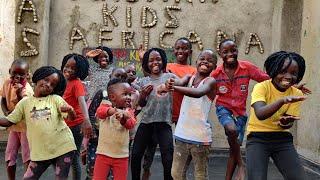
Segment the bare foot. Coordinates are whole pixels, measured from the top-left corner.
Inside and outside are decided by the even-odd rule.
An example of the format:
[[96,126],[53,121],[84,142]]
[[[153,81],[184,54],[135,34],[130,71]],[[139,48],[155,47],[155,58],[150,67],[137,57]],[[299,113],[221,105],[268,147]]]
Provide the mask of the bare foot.
[[149,179],[151,175],[151,174],[150,170],[144,170],[142,177],[142,180],[149,180]]
[[237,174],[235,178],[235,180],[245,180],[245,175],[246,169],[245,165],[241,165],[239,166],[238,167]]

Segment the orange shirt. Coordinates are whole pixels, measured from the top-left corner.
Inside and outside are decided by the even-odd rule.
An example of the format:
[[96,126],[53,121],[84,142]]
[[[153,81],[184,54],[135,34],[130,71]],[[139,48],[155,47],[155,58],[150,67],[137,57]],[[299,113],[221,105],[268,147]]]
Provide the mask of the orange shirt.
[[[185,75],[190,74],[192,75],[196,73],[196,68],[189,65],[185,65],[174,63],[168,63],[167,66],[167,71],[168,71],[176,75],[180,78],[184,77]],[[181,104],[183,99],[183,97],[184,95],[178,92],[174,91],[173,94],[173,103],[172,120],[173,122],[177,122],[179,117]]]
[[78,125],[82,123],[84,119],[84,117],[82,113],[80,105],[78,101],[78,97],[86,95],[85,88],[81,81],[78,79],[73,79],[75,80],[68,81],[67,84],[65,91],[63,95],[63,99],[70,105],[73,107],[76,113],[76,119],[72,120],[65,119],[66,124],[70,127],[72,127]]
[[[9,111],[13,111],[16,105],[19,101],[17,97],[16,90],[16,89],[11,82],[11,80],[9,77],[4,83],[2,89],[2,97],[6,99],[6,105]],[[25,130],[25,122],[23,121],[17,124],[12,126],[8,128],[9,131],[24,132]],[[27,96],[32,96],[33,94],[33,90],[29,83],[26,83],[25,87],[22,89],[22,93],[24,97]]]

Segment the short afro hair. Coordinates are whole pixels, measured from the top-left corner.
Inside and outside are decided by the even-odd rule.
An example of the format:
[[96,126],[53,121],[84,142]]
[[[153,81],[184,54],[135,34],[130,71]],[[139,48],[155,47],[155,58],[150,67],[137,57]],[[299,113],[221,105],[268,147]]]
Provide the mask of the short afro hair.
[[[270,55],[266,60],[264,64],[264,67],[267,73],[272,79],[282,72],[287,70],[290,65],[291,65],[292,61],[296,61],[298,65],[299,69],[299,70],[296,83],[299,83],[302,79],[304,75],[306,67],[304,58],[300,55],[294,52],[280,51],[279,51]],[[289,60],[289,64],[283,69],[283,66],[286,60],[287,59]]]
[[[109,64],[112,64],[113,62],[113,54],[110,48],[103,46],[99,46],[95,49],[100,49],[104,51],[108,54],[109,58],[108,59]],[[94,56],[96,57],[93,57],[93,59],[97,64],[98,62],[98,56]]]
[[162,63],[162,69],[160,69],[164,72],[166,70],[167,62],[167,58],[166,54],[164,50],[159,48],[152,48],[148,50],[147,50],[143,57],[142,63],[142,67],[144,71],[150,74],[151,72],[151,71],[148,66],[148,62],[150,54],[153,51],[155,51],[159,53],[161,57]]
[[89,63],[87,59],[83,56],[79,54],[73,53],[71,54],[67,54],[69,55],[64,56],[61,67],[61,71],[63,71],[64,68],[69,59],[74,59],[76,63],[77,71],[75,72],[75,76],[80,79],[83,80],[88,76],[89,72]]
[[59,81],[56,87],[54,87],[54,89],[52,93],[50,94],[56,94],[62,96],[66,87],[66,80],[63,75],[59,70],[52,66],[45,66],[41,67],[35,71],[32,77],[32,81],[33,83],[37,83],[40,80],[55,73],[58,74],[59,78]]

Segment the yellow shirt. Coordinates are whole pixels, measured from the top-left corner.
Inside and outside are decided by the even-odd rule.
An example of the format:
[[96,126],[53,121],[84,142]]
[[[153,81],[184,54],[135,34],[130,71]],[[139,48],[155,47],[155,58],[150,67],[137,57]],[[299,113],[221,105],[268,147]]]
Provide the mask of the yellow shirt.
[[63,98],[57,95],[51,95],[39,98],[33,97],[27,97],[18,102],[13,112],[7,117],[10,122],[17,123],[24,119],[26,120],[26,125],[27,129],[26,131],[30,149],[30,156],[32,161],[40,161],[52,159],[74,150],[76,150],[76,148],[71,130],[69,128],[64,121],[63,116],[65,113],[60,113],[60,107],[67,104],[63,99]]
[[[290,130],[281,128],[278,124],[280,117],[285,114],[295,116],[300,116],[300,110],[301,102],[295,102],[297,103],[286,104],[282,106],[279,110],[270,117],[264,120],[260,120],[256,117],[255,112],[253,107],[251,107],[250,112],[249,122],[247,128],[247,134],[250,134],[250,132],[282,132],[282,131],[286,132]],[[253,89],[252,95],[251,106],[256,102],[261,101],[265,102],[266,104],[270,104],[274,102],[279,99],[283,98],[287,96],[302,96],[303,94],[301,91],[294,87],[291,87],[284,92],[281,92],[276,89],[270,80],[266,80],[266,81],[256,84]]]
[[[4,83],[2,89],[2,98],[5,98],[6,100],[6,105],[9,111],[13,111],[16,105],[19,101],[16,92],[16,88],[12,85],[11,80],[9,77]],[[23,121],[19,122],[19,123],[8,128],[9,131],[24,132],[26,128],[25,122]],[[33,90],[29,83],[26,83],[25,87],[22,90],[22,94],[24,97],[29,96],[33,96]]]

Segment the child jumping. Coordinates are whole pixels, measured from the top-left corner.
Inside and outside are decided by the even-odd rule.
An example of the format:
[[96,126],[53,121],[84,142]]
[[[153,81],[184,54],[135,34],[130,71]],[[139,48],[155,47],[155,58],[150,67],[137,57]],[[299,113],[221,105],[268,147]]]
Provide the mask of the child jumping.
[[246,101],[248,94],[249,81],[252,79],[259,82],[269,79],[269,76],[253,64],[247,61],[242,61],[238,60],[238,50],[236,45],[231,39],[224,39],[219,46],[219,54],[223,61],[222,65],[218,66],[216,70],[212,72],[211,76],[217,81],[217,86],[216,113],[219,121],[225,130],[230,148],[230,152],[227,165],[226,180],[231,180],[236,167],[238,166],[238,172],[236,176],[237,179],[244,180],[245,176],[245,166],[241,157],[240,146],[242,143],[247,120],[246,109]]
[[269,160],[270,156],[282,175],[284,179],[295,180],[300,180],[305,179],[305,174],[297,153],[293,144],[293,138],[288,129],[293,126],[293,122],[300,119],[300,111],[301,101],[306,99],[302,92],[293,86],[301,81],[305,72],[305,60],[298,54],[293,52],[279,51],[269,56],[266,60],[264,66],[271,79],[255,85],[252,94],[250,116],[247,131],[248,134],[247,139],[246,149],[248,180],[267,180],[267,173]]
[[30,147],[30,157],[31,161],[23,178],[24,180],[38,179],[49,166],[53,164],[55,168],[55,179],[67,179],[70,167],[76,148],[72,134],[70,130],[64,121],[63,116],[67,113],[70,119],[75,119],[75,113],[72,107],[66,103],[61,96],[66,86],[66,81],[61,72],[52,66],[45,66],[36,70],[32,78],[33,83],[35,83],[34,96],[27,97],[18,102],[14,110],[7,118],[3,117],[0,118],[0,126],[8,127],[25,120],[26,126],[27,137]]
[[129,141],[129,129],[133,128],[136,122],[134,115],[134,110],[131,109],[131,94],[132,88],[124,79],[115,78],[110,80],[108,84],[107,90],[109,99],[112,103],[102,103],[97,110],[96,114],[98,119],[100,119],[100,133],[98,145],[96,154],[97,154],[94,170],[94,174],[93,179],[98,180],[106,179],[109,172],[112,167],[113,174],[115,180],[127,180],[128,167],[129,147],[128,149]]
[[212,142],[212,133],[211,124],[208,119],[209,114],[215,95],[216,82],[213,78],[209,76],[212,70],[216,68],[217,57],[212,50],[205,50],[200,53],[196,63],[197,67],[197,73],[191,77],[187,86],[188,87],[173,86],[174,90],[185,94],[182,103],[179,117],[174,134],[176,142],[174,150],[172,169],[171,172],[174,180],[186,180],[186,172],[192,160],[194,163],[194,178],[198,180],[205,180],[209,179],[208,174],[208,165],[210,150],[210,146]]
[[70,128],[72,132],[77,148],[72,164],[73,172],[73,179],[78,180],[82,179],[81,178],[80,150],[83,138],[83,133],[87,138],[91,138],[92,134],[92,126],[89,118],[87,105],[85,101],[85,88],[81,81],[85,79],[88,75],[89,64],[87,60],[84,56],[77,54],[67,54],[63,59],[61,67],[63,74],[67,81],[67,85],[63,97],[66,101],[69,104],[73,107],[75,111],[77,116],[75,120],[66,119],[65,121]]
[[[29,73],[29,67],[28,63],[24,60],[18,59],[20,60],[14,60],[9,70],[10,78],[5,81],[3,85],[2,91],[1,106],[3,113],[7,116],[13,111],[16,105],[23,97],[28,96],[32,96],[33,92],[32,88],[27,81],[28,71]],[[15,180],[16,165],[16,161],[18,156],[18,151],[21,146],[22,160],[24,164],[26,170],[30,161],[30,152],[26,134],[25,131],[25,122],[21,122],[16,125],[12,125],[12,126],[8,128],[9,131],[7,147],[6,148],[5,157],[7,168],[7,174],[9,180]]]

